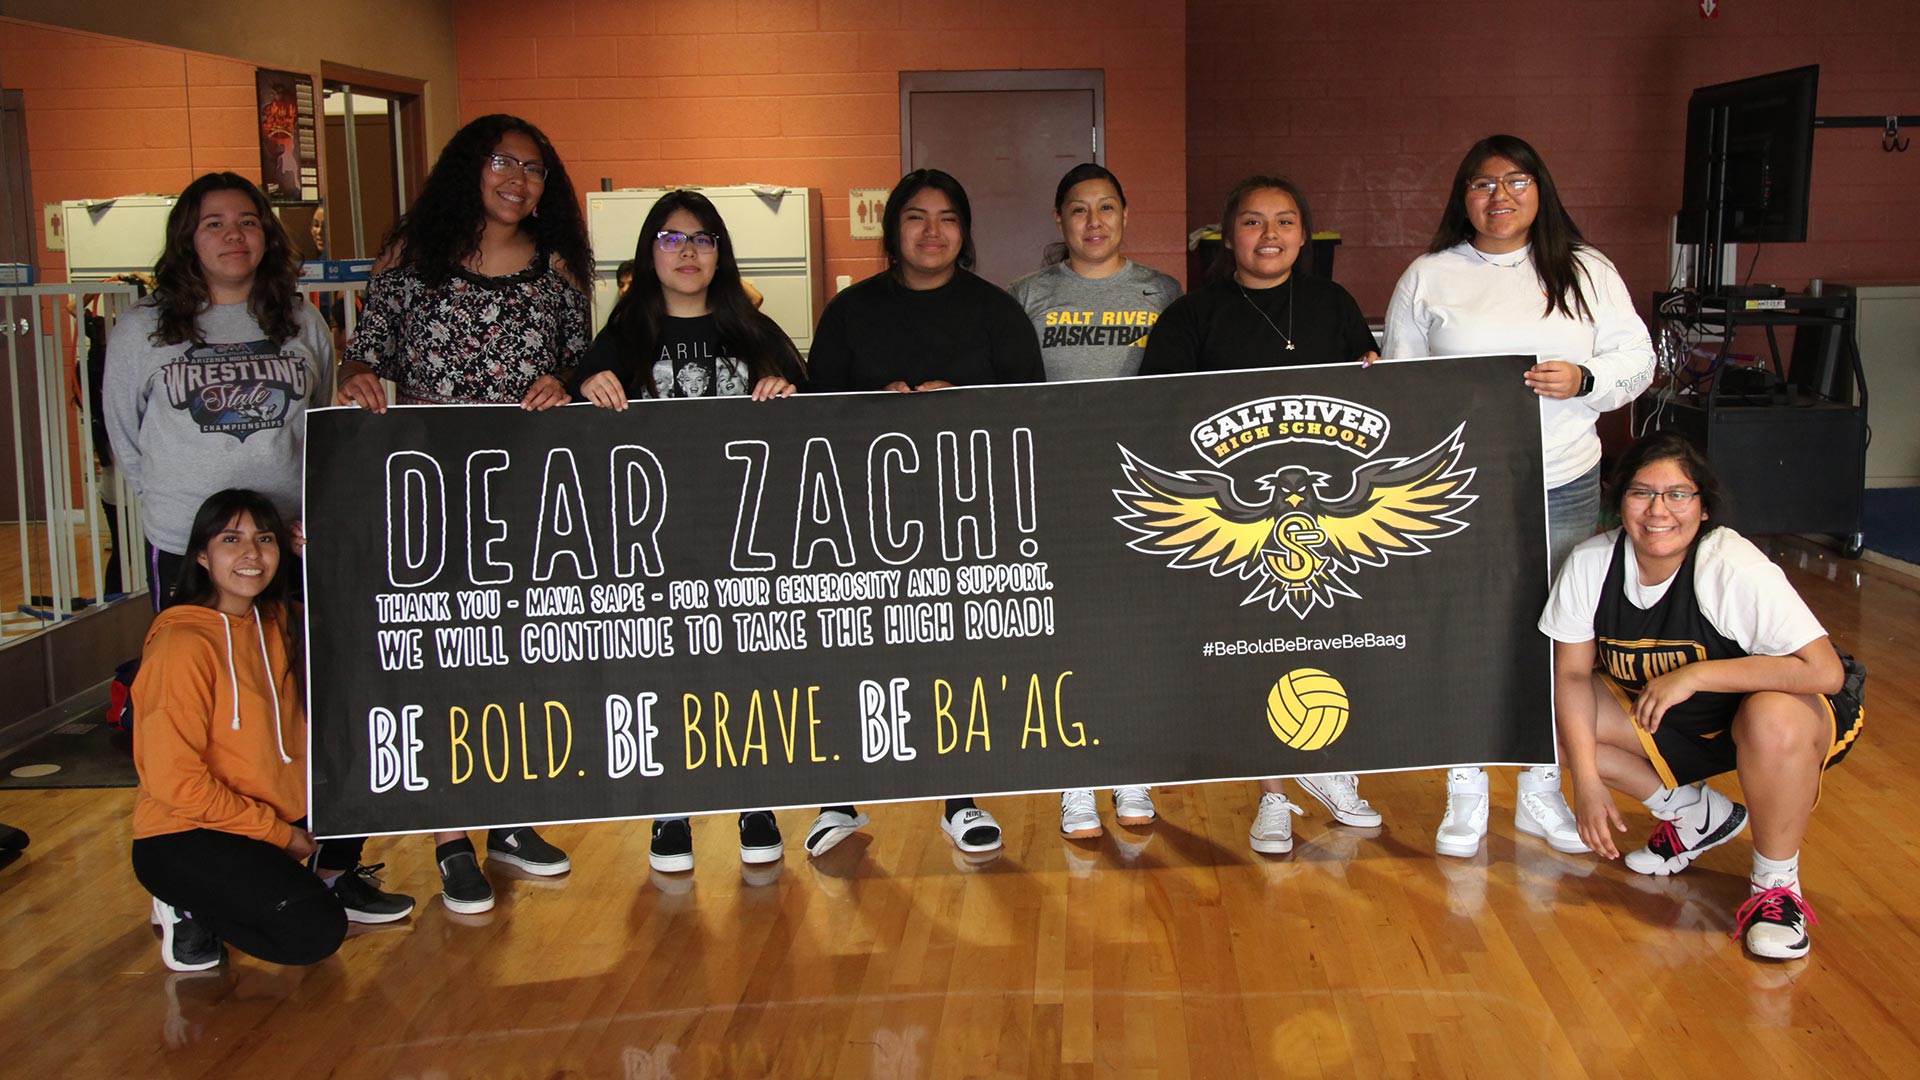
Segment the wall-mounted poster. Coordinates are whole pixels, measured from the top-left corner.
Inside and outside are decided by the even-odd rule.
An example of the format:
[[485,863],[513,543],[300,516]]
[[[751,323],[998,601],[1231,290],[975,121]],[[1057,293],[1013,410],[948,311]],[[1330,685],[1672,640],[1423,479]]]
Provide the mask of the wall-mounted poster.
[[272,201],[315,200],[319,198],[315,85],[310,75],[257,68],[256,77],[263,189]]

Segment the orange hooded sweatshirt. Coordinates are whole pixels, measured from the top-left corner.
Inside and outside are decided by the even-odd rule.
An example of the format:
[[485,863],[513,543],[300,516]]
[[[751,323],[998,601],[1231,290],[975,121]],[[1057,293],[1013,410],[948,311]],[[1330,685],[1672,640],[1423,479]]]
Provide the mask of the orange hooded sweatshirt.
[[291,824],[306,815],[306,722],[280,630],[281,612],[255,612],[236,617],[193,604],[179,604],[160,612],[147,633],[140,671],[131,690],[135,704],[134,757],[140,780],[134,815],[134,839],[202,828],[237,834],[283,847],[292,840]]

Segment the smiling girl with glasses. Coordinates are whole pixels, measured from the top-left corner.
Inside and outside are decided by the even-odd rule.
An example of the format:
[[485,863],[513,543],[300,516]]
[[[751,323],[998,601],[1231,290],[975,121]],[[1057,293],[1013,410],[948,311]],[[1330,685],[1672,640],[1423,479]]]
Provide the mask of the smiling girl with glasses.
[[624,412],[631,398],[699,397],[750,394],[757,400],[791,395],[805,377],[797,348],[773,320],[754,309],[729,241],[725,222],[711,200],[697,191],[675,190],[655,201],[641,227],[630,283],[576,373],[572,390],[600,407]]
[[[1587,243],[1561,202],[1551,175],[1536,149],[1514,136],[1498,135],[1479,141],[1462,157],[1428,253],[1414,260],[1397,284],[1388,310],[1384,354],[1390,358],[1454,355],[1532,354],[1540,358],[1513,392],[1513,407],[1540,410],[1544,445],[1550,570],[1597,527],[1601,446],[1595,423],[1601,414],[1628,404],[1650,383],[1653,367],[1651,340],[1614,265]],[[1514,826],[1568,854],[1585,852],[1554,767],[1534,767],[1521,774]],[[1488,777],[1478,766],[1450,771],[1447,805],[1434,842],[1440,854],[1469,858],[1478,852],[1490,818]]]
[[[1681,436],[1662,432],[1634,443],[1615,467],[1611,489],[1622,526],[1577,545],[1558,576],[1538,628],[1554,640],[1554,683],[1564,760],[1576,782],[1578,831],[1584,842],[1609,860],[1620,856],[1612,834],[1627,829],[1608,788],[1643,802],[1660,822],[1645,846],[1624,856],[1630,871],[1659,877],[1679,873],[1707,850],[1734,839],[1751,821],[1754,848],[1748,898],[1735,916],[1735,933],[1756,958],[1791,959],[1806,955],[1814,916],[1801,892],[1797,859],[1825,770],[1845,757],[1863,729],[1864,668],[1836,647],[1767,553],[1718,521],[1723,509],[1718,482],[1704,456]],[[1747,805],[1736,804],[1704,782],[1728,771],[1738,772]]]
[[[556,150],[539,128],[517,117],[497,113],[474,120],[457,132],[437,159],[417,202],[387,236],[368,287],[366,307],[339,371],[338,403],[384,413],[388,405],[381,379],[397,382],[400,404],[516,403],[526,410],[546,410],[571,400],[565,382],[589,343],[589,302],[581,274],[591,273],[592,257],[576,193]],[[436,833],[445,907],[461,915],[490,911],[495,897],[464,832]],[[526,826],[489,829],[488,858],[537,876],[558,876],[572,867],[566,853]]]

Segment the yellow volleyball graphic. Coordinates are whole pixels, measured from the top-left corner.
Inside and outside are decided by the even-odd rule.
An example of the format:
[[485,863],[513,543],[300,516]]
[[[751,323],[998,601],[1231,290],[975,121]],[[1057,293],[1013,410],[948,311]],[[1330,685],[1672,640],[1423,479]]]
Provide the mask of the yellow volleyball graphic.
[[1302,668],[1288,672],[1274,684],[1267,698],[1267,718],[1274,735],[1291,748],[1306,751],[1322,749],[1341,735],[1349,718],[1349,699],[1345,687],[1329,673],[1315,668]]

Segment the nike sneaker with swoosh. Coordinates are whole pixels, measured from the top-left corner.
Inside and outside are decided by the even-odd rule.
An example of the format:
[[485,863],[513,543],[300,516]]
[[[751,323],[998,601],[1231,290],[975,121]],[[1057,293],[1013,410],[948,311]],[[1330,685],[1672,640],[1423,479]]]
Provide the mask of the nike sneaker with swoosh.
[[1807,927],[1819,923],[1811,907],[1798,891],[1799,882],[1776,877],[1765,881],[1753,881],[1750,898],[1738,911],[1732,938],[1743,938],[1748,952],[1758,958],[1788,960],[1804,957],[1811,948]]
[[1667,876],[1679,872],[1705,852],[1736,837],[1745,827],[1748,815],[1745,807],[1710,787],[1702,787],[1703,797],[1685,809],[1673,820],[1662,821],[1643,848],[1626,854],[1624,860],[1629,869],[1641,874]]

